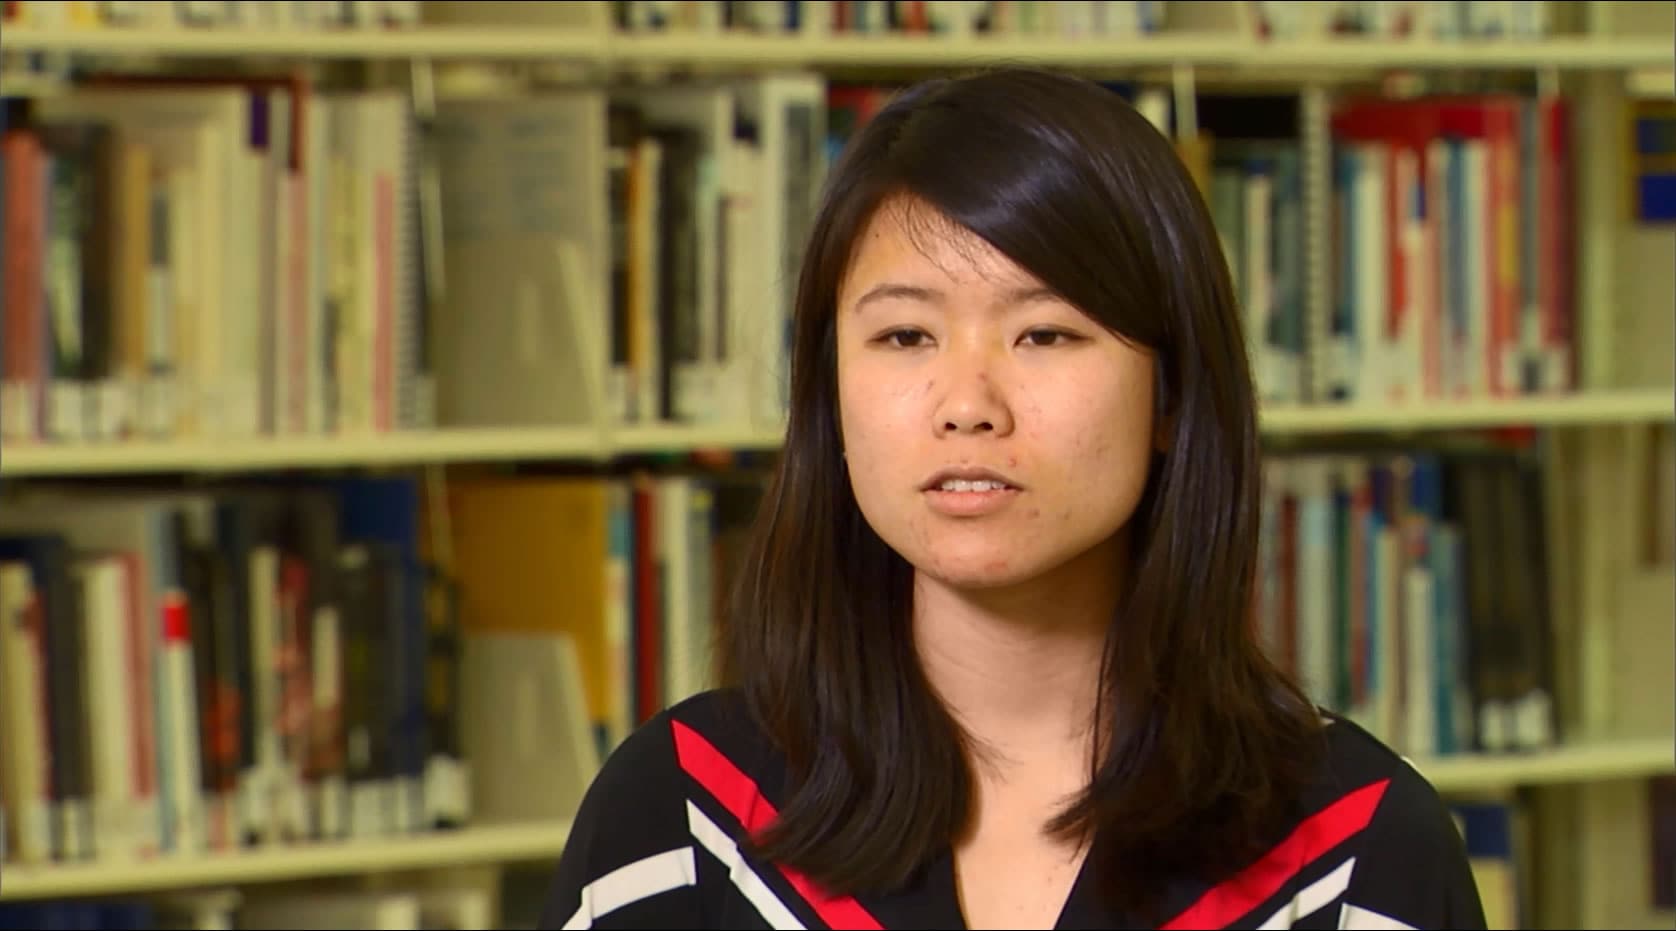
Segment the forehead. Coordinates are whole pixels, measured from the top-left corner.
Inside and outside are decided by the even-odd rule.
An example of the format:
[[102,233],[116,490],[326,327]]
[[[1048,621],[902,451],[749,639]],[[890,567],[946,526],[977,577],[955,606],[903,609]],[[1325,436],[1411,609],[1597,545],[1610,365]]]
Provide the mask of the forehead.
[[887,280],[927,287],[998,288],[1010,289],[1041,284],[1036,278],[990,244],[921,199],[898,197],[882,203],[861,228],[839,290],[840,305],[849,303],[874,284]]

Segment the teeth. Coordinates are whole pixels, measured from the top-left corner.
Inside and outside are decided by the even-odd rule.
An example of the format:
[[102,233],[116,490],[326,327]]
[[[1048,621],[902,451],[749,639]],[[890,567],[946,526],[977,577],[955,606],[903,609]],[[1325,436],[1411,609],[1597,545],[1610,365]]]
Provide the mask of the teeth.
[[953,479],[944,481],[940,487],[942,491],[963,492],[978,492],[1001,491],[1007,487],[1004,483],[990,480],[966,480]]

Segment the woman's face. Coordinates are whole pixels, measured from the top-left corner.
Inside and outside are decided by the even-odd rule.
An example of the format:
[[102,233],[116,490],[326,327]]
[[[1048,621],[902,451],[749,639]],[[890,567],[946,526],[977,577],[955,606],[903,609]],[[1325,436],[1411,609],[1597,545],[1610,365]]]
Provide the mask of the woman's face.
[[1039,281],[980,239],[917,201],[908,215],[899,201],[881,208],[864,230],[837,299],[837,362],[840,421],[852,489],[864,517],[885,542],[930,580],[961,590],[1024,584],[1075,564],[1112,572],[1119,538],[1145,486],[1153,442],[1153,359],[1047,291]]

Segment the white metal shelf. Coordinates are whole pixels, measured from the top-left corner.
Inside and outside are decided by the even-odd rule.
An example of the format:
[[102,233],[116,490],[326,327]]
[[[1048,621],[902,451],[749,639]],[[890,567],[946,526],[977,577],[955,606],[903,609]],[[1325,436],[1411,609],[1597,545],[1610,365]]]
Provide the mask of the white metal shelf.
[[[63,865],[6,865],[0,873],[0,899],[47,899],[275,882],[332,876],[556,859],[563,850],[572,822],[563,820],[538,823],[471,827],[457,831],[366,840],[274,846],[209,855],[124,862]],[[1606,742],[1526,753],[1488,756],[1471,755],[1413,760],[1414,765],[1442,793],[1504,790],[1508,788],[1638,778],[1676,771],[1676,739],[1664,737]]]
[[486,59],[599,58],[604,51],[599,34],[548,28],[460,27],[376,30],[257,30],[194,28],[145,29],[111,28],[50,29],[10,26],[0,33],[0,50],[122,55],[149,55],[191,57],[277,57],[319,60],[437,58]]
[[1581,744],[1529,752],[1488,755],[1465,754],[1410,761],[1440,793],[1457,793],[1498,790],[1520,786],[1535,786],[1639,778],[1676,772],[1676,738],[1668,736]]
[[620,61],[740,65],[945,67],[996,63],[1043,64],[1069,67],[1167,65],[1239,67],[1245,69],[1458,69],[1629,69],[1665,66],[1672,60],[1668,42],[1636,39],[1567,38],[1449,43],[1368,39],[1301,40],[1264,42],[1213,33],[1165,34],[1140,39],[1074,38],[951,38],[904,36],[839,36],[815,38],[780,38],[768,36],[613,36],[607,54]]
[[1195,64],[1200,65],[1234,65],[1252,60],[1254,45],[1237,37],[1212,33],[1196,35],[1166,34],[1145,38],[968,37],[962,38],[891,35],[800,37],[737,35],[712,36],[665,34],[611,36],[608,57],[626,63],[725,65],[730,66],[843,67],[956,67],[987,63],[1002,63],[1070,66]]
[[785,434],[782,427],[727,426],[661,425],[622,427],[612,430],[603,444],[609,455],[640,455],[677,454],[701,450],[760,451],[778,449]]
[[[599,430],[587,427],[462,429],[346,435],[265,437],[247,440],[191,440],[94,444],[7,444],[0,448],[0,477],[35,477],[173,473],[225,473],[272,470],[418,466],[432,464],[531,461],[604,461],[626,455],[678,455],[698,451],[767,451],[779,447],[783,432],[771,427],[658,425]],[[1529,428],[1676,421],[1676,389],[1647,389],[1551,397],[1434,403],[1405,407],[1393,405],[1324,405],[1274,408],[1261,412],[1262,432],[1273,437],[1529,426]]]
[[78,444],[7,445],[0,449],[0,475],[72,475],[113,473],[214,472],[410,465],[459,461],[501,461],[525,459],[586,459],[599,455],[599,434],[587,428],[560,428],[534,429],[467,429],[334,435],[297,435],[223,440],[195,439]]
[[1413,40],[1355,39],[1260,41],[1227,32],[1165,33],[1143,38],[852,36],[783,36],[682,34],[630,35],[548,27],[423,26],[409,29],[289,31],[185,28],[161,29],[44,29],[12,26],[0,36],[0,50],[179,56],[264,56],[317,59],[573,60],[606,63],[647,63],[758,66],[956,66],[1004,62],[1080,66],[1181,65],[1305,68],[1492,68],[1627,69],[1669,67],[1672,58],[1668,42],[1658,38],[1567,36],[1542,39],[1445,42]]
[[0,872],[0,899],[49,899],[273,882],[330,876],[555,859],[562,850],[570,832],[570,820],[474,827],[451,831],[327,843],[299,843],[202,855],[113,862],[37,865],[6,864]]
[[1348,432],[1394,432],[1505,427],[1556,427],[1676,421],[1676,387],[1593,391],[1570,394],[1508,398],[1484,398],[1404,404],[1380,404],[1366,403],[1278,406],[1261,412],[1263,432],[1277,436]]
[[585,427],[464,429],[317,436],[305,435],[232,440],[139,441],[98,444],[9,444],[0,449],[0,476],[64,476],[141,473],[220,473],[268,470],[397,467],[452,463],[534,461],[600,461],[623,455],[683,454],[694,451],[768,449],[779,446],[781,434],[777,431],[730,428],[651,426],[607,432]]
[[1271,60],[1289,67],[1335,68],[1342,67],[1437,69],[1631,69],[1668,66],[1673,56],[1668,38],[1599,37],[1577,36],[1523,41],[1515,39],[1447,42],[1340,38],[1328,40],[1277,41],[1251,44],[1248,62],[1256,65]]

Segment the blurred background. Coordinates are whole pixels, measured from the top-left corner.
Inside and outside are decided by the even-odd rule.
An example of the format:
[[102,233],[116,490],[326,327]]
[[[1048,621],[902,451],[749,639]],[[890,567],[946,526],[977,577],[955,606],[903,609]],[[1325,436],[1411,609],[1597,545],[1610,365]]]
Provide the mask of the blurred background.
[[617,742],[658,709],[713,684],[709,639],[781,434],[787,315],[801,248],[828,164],[896,89],[919,78],[1001,63],[1031,63],[1098,78],[1172,137],[1214,214],[1240,294],[1267,446],[1259,619],[1266,644],[1322,704],[1353,716],[1411,759],[1453,806],[1494,928],[1676,927],[1676,100],[1673,4],[1626,2],[325,2],[6,2],[0,52],[0,928],[531,928],[582,789]]

